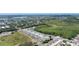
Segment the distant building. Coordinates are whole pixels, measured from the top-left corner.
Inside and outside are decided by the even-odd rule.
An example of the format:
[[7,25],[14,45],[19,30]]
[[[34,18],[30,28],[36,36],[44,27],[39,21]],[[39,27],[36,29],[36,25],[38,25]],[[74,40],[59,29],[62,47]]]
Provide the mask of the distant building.
[[0,22],[0,29],[6,28],[10,28],[10,26],[9,26],[3,22]]

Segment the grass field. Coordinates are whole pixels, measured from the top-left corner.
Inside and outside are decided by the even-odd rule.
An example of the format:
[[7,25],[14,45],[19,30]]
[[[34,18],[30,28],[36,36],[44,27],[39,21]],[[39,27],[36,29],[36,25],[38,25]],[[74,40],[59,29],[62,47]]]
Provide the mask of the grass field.
[[30,44],[27,44],[28,43],[32,42],[32,39],[27,36],[26,37],[23,33],[17,32],[16,32],[8,36],[6,36],[0,37],[0,46],[12,46],[21,44],[26,43],[27,46],[28,45]]
[[59,36],[70,39],[73,38],[78,34],[79,34],[79,21],[75,21],[71,22],[73,21],[69,21],[57,20],[50,20],[52,21],[45,22],[45,25],[41,25],[37,26],[35,30],[43,33],[48,34]]

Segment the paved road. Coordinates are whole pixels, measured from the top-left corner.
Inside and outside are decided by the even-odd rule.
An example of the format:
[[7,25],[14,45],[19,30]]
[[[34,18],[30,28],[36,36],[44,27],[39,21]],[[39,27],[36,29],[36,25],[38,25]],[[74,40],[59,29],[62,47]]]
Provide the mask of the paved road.
[[11,35],[11,32],[4,32],[0,34],[0,38],[2,36],[6,36]]
[[[41,33],[36,31],[32,28],[25,28],[27,29],[23,29],[19,30],[21,31],[25,34],[30,36],[34,39],[38,40],[39,41],[37,42],[42,41],[48,40],[50,35]],[[51,35],[51,36],[53,40],[50,42],[48,42],[50,43],[46,45],[48,45],[53,44],[51,45],[56,45],[58,41],[58,44],[61,40],[62,42],[62,38],[58,36],[55,36]],[[52,41],[53,41],[53,42],[52,43]],[[41,43],[40,42],[40,44],[41,44]]]

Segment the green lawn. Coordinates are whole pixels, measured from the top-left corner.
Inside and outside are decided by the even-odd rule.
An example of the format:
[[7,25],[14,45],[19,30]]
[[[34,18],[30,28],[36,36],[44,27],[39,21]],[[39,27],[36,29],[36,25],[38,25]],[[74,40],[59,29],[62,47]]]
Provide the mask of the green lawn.
[[51,21],[44,23],[47,25],[41,25],[37,26],[35,30],[43,33],[48,34],[56,35],[57,36],[58,35],[62,37],[70,39],[75,37],[79,32],[79,22],[78,21],[74,22],[68,22],[61,20],[51,20]]
[[14,32],[16,33],[9,35],[11,36],[6,36],[0,37],[0,46],[12,46],[24,43],[27,43],[32,42],[32,39],[22,33],[18,32]]

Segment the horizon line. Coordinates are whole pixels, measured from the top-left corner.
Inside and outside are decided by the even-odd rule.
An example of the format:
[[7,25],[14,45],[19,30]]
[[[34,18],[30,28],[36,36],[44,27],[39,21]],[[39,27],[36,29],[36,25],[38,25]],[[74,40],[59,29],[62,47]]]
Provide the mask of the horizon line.
[[0,13],[0,15],[79,15],[79,13]]

